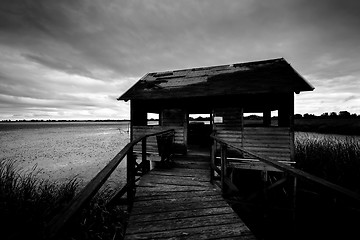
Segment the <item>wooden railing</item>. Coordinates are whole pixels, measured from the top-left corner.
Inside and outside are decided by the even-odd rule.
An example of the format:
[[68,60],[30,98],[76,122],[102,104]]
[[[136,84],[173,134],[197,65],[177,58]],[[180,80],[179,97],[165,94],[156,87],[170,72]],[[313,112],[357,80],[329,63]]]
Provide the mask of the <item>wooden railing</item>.
[[[293,176],[294,180],[294,187],[296,192],[297,179],[303,180],[323,187],[333,192],[338,195],[342,195],[347,197],[360,203],[360,195],[350,190],[308,173],[281,162],[264,157],[246,150],[240,147],[226,141],[212,134],[210,137],[214,140],[211,152],[211,173],[210,177],[212,182],[215,178],[215,171],[220,175],[220,186],[224,194],[227,188],[231,188],[229,189],[237,190],[236,186],[232,183],[230,179],[227,175],[229,161],[227,157],[227,149],[230,148],[235,150],[242,154],[246,154],[251,156],[258,161],[269,165],[279,170],[284,172],[288,175]],[[220,168],[215,164],[216,156],[216,143],[220,144]]]
[[[130,210],[135,196],[135,184],[137,180],[135,176],[141,176],[150,170],[150,163],[147,159],[146,154],[146,141],[148,137],[153,136],[174,135],[174,130],[171,129],[155,133],[145,135],[136,139],[129,143],[105,166],[75,197],[62,211],[49,222],[46,233],[46,239],[50,239],[56,237],[60,230],[65,227],[68,222],[83,208],[85,207],[96,194],[110,176],[127,155],[127,181],[124,187],[115,194],[113,199],[109,200],[111,202],[122,197],[127,192],[127,202],[128,208]],[[140,163],[137,163],[133,153],[133,146],[140,142],[142,145],[142,158]]]

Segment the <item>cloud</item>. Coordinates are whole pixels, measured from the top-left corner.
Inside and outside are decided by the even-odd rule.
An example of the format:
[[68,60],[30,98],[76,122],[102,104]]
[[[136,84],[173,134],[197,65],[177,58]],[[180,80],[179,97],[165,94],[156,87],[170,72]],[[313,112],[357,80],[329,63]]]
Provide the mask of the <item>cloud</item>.
[[[77,0],[39,0],[35,1],[21,0],[4,0],[0,6],[0,94],[14,100],[17,96],[30,106],[40,107],[34,99],[47,101],[50,106],[61,109],[62,113],[70,113],[71,108],[90,105],[98,109],[108,106],[122,116],[128,116],[128,105],[108,98],[107,96],[119,96],[147,72],[161,71],[284,57],[301,75],[310,76],[309,81],[316,87],[316,91],[298,100],[320,103],[316,109],[308,107],[312,104],[303,105],[303,111],[318,113],[333,106],[317,100],[324,93],[346,93],[342,99],[334,95],[334,99],[341,101],[352,95],[356,96],[358,90],[357,84],[360,74],[358,63],[360,59],[360,32],[356,30],[360,24],[360,17],[358,17],[359,1],[350,1],[321,0],[317,1],[301,0],[288,1],[284,0],[269,1],[251,0],[238,1],[190,0],[179,1],[149,0],[145,1],[133,0],[109,0],[99,1]],[[347,105],[359,112],[359,107]],[[102,99],[101,104],[94,99]]]
[[50,58],[50,56],[40,56],[29,54],[24,54],[23,56],[29,60],[43,65],[56,70],[63,71],[67,73],[72,74],[83,76],[88,76],[86,77],[94,78],[94,77],[91,72],[82,66],[78,66],[73,63],[75,62],[68,62],[64,59],[56,58]]
[[360,97],[354,96],[356,95],[352,95],[344,99],[344,101],[345,103],[349,101],[358,100],[360,99]]

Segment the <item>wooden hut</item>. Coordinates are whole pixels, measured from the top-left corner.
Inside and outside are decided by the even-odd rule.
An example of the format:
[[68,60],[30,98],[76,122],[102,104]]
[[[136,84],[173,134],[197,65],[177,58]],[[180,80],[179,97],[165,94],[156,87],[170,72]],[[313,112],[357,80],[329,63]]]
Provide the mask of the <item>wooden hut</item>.
[[[133,139],[141,135],[168,129],[175,129],[175,152],[181,154],[188,154],[195,145],[208,147],[209,152],[208,137],[213,131],[218,136],[240,146],[245,149],[269,158],[281,161],[293,161],[294,155],[294,137],[293,126],[294,104],[294,93],[298,94],[303,91],[312,91],[314,88],[296,72],[286,60],[282,58],[268,60],[179,70],[160,72],[147,73],[117,100],[130,100],[131,132],[131,138]],[[190,123],[189,114],[208,114],[211,119],[210,123],[205,125],[200,124],[194,125]],[[157,154],[156,137],[148,142],[148,152]],[[159,119],[156,125],[150,125],[148,119],[149,113],[157,114]],[[262,115],[259,119],[249,119],[245,116]],[[277,113],[277,118],[271,117]]]

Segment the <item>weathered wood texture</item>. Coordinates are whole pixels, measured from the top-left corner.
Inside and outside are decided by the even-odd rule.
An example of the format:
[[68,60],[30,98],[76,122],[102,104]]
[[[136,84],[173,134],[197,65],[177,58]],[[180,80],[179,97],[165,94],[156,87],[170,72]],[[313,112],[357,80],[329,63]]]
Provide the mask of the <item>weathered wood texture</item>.
[[228,108],[215,108],[213,112],[215,118],[216,117],[222,117],[222,122],[215,122],[214,125],[214,130],[219,131],[238,131],[242,130],[242,117],[243,113],[241,108],[232,108],[226,107]]
[[[290,128],[284,127],[245,127],[243,131],[239,131],[219,130],[216,132],[216,136],[232,144],[243,148],[248,151],[267,157],[274,160],[281,161],[292,161],[292,147],[293,142],[290,130]],[[245,155],[244,158],[251,158]]]
[[224,238],[235,239],[255,239],[250,230],[223,199],[219,190],[209,182],[209,158],[179,157],[177,156],[171,168],[155,168],[140,180],[126,233],[125,239],[220,239]]
[[183,127],[185,122],[185,113],[183,109],[164,109],[162,112],[162,124],[163,126],[178,127]]
[[251,62],[227,65],[187,69],[173,71],[149,73],[144,76],[133,86],[128,91],[118,98],[118,100],[128,100],[139,99],[143,100],[154,99],[178,99],[192,97],[223,96],[258,94],[271,93],[280,94],[286,92],[312,91],[314,88],[294,70],[284,58],[263,61]]
[[254,153],[262,155],[274,160],[283,161],[291,161],[291,153],[290,149],[291,143],[290,129],[285,127],[248,127],[244,128],[243,145],[244,149]]

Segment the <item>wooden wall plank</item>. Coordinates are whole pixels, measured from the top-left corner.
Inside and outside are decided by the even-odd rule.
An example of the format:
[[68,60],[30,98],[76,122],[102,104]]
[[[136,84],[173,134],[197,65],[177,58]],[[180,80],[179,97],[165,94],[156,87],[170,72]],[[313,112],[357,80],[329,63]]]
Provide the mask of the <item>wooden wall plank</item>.
[[[233,144],[237,146],[242,147],[245,149],[272,159],[284,161],[293,161],[291,148],[293,145],[293,139],[289,127],[244,127],[243,131],[225,129],[218,129],[215,134],[220,138]],[[219,150],[219,145],[216,149]]]

